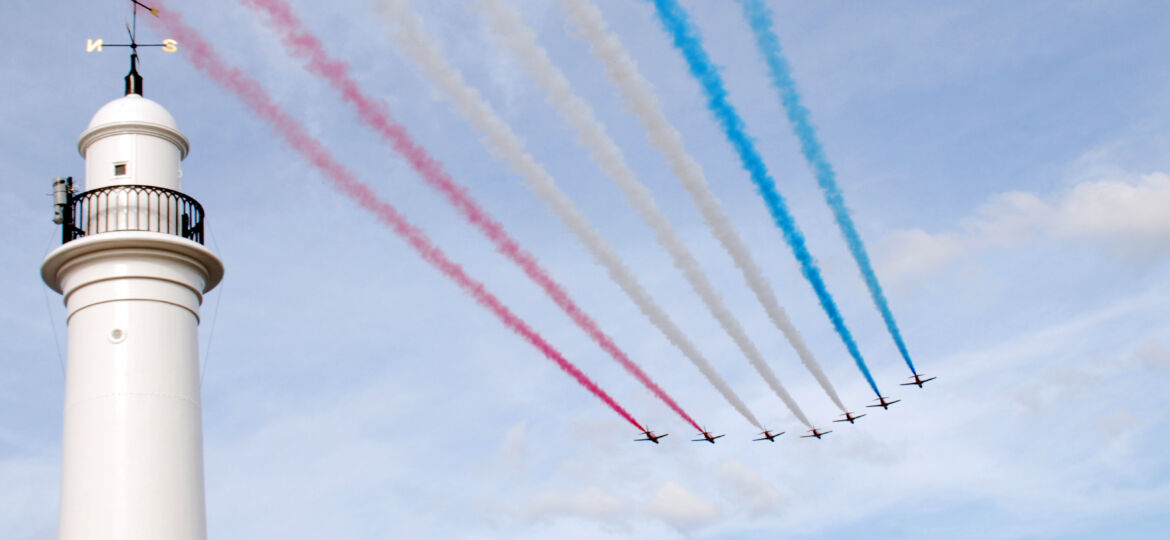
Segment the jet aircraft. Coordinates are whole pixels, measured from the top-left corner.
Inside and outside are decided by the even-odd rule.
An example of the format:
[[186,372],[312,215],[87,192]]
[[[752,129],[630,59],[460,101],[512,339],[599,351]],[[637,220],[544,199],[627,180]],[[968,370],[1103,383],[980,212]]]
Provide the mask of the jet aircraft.
[[703,442],[705,441],[714,444],[716,439],[726,436],[722,434],[721,435],[713,436],[707,431],[701,431],[702,438],[691,440],[694,442]]
[[647,430],[642,433],[647,438],[635,439],[635,442],[645,441],[649,441],[655,444],[659,444],[659,439],[663,438],[670,435],[666,433],[659,435],[655,435],[651,430]]
[[866,414],[855,415],[854,413],[846,411],[841,419],[832,420],[835,422],[848,422],[852,424],[858,419],[862,417],[866,416]]
[[761,432],[762,438],[757,439],[753,439],[753,441],[762,441],[767,440],[774,443],[776,437],[784,434],[786,432],[780,432],[773,434],[768,430],[764,430],[766,431]]
[[818,430],[820,429],[813,427],[809,432],[809,434],[801,436],[801,438],[807,438],[814,437],[820,440],[823,436],[833,432],[830,430],[824,431]]
[[900,399],[891,401],[889,401],[887,397],[883,396],[879,396],[877,404],[867,405],[867,407],[880,407],[887,410],[889,406],[901,401]]
[[914,376],[910,378],[912,382],[902,383],[899,385],[906,386],[918,386],[920,389],[925,383],[938,378],[936,377],[931,377],[926,379],[922,379],[923,375],[919,374],[915,374]]

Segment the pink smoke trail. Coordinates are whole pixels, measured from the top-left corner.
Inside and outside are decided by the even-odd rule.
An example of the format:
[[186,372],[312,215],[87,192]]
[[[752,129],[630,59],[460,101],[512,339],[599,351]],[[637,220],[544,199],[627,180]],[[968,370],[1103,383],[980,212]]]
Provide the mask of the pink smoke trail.
[[509,328],[537,348],[548,358],[640,431],[646,431],[625,409],[516,315],[505,306],[479,282],[468,276],[460,266],[451,260],[419,229],[410,223],[390,204],[379,199],[370,187],[360,181],[333,156],[319,141],[308,134],[302,125],[280,108],[260,85],[237,68],[228,67],[215,50],[197,31],[183,23],[178,12],[167,9],[163,2],[156,0],[155,4],[167,10],[157,21],[181,44],[189,61],[213,80],[237,95],[258,116],[272,125],[280,136],[333,183],[336,189],[355,201],[358,205],[374,214],[419,253],[421,257],[459,285],[481,305],[491,311]]
[[431,186],[439,191],[477,228],[495,244],[498,250],[520,267],[595,342],[656,396],[697,430],[702,431],[693,419],[601,330],[597,323],[576,304],[560,284],[556,282],[531,254],[522,249],[500,224],[451,178],[438,162],[414,141],[406,129],[393,118],[385,104],[369,97],[349,74],[347,63],[329,57],[319,39],[306,30],[283,0],[244,0],[244,4],[268,15],[270,24],[278,31],[284,44],[292,56],[304,60],[308,71],[326,80],[341,93],[344,100],[354,105],[361,120],[378,132],[382,139],[407,160],[415,171]]

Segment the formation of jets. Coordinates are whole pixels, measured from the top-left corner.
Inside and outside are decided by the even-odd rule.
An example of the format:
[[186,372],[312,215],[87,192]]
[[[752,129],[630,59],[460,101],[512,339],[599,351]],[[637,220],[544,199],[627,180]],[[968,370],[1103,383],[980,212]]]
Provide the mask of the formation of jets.
[[[925,378],[920,374],[914,374],[908,382],[899,384],[905,386],[915,386],[922,388],[924,384],[938,377]],[[634,439],[639,442],[646,441],[659,445],[659,440],[669,435],[667,434],[656,435],[650,429],[642,432],[643,438]],[[879,407],[886,410],[892,405],[901,401],[900,399],[892,400],[885,396],[879,396],[875,403],[866,407],[875,408]],[[716,440],[725,436],[724,434],[713,435],[708,431],[704,430],[699,433],[700,438],[692,439],[693,442],[708,442],[714,445]],[[852,424],[866,415],[846,411],[841,418],[833,420],[833,422],[848,422]],[[801,435],[801,438],[813,438],[820,439],[833,431],[829,430],[822,430],[813,426],[806,435]],[[760,433],[761,437],[752,441],[764,441],[775,442],[776,437],[783,435],[784,431],[773,433],[768,429]]]

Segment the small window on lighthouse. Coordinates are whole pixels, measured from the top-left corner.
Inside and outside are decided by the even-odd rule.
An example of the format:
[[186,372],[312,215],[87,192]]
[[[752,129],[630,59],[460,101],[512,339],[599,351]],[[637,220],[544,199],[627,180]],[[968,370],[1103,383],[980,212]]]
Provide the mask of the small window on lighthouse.
[[114,176],[124,176],[126,173],[126,163],[119,163],[114,165]]

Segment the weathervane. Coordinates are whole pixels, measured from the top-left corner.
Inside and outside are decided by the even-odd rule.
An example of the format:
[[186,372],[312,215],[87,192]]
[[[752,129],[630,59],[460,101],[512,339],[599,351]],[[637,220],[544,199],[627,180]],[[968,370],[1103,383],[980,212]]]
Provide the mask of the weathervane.
[[132,4],[132,23],[125,24],[130,38],[130,44],[105,44],[102,38],[87,40],[86,52],[102,52],[103,47],[129,47],[131,51],[130,58],[130,71],[125,78],[125,95],[134,94],[142,95],[142,77],[137,71],[138,60],[137,47],[161,47],[164,52],[173,53],[177,51],[177,41],[169,38],[165,39],[160,43],[148,44],[139,44],[136,39],[136,23],[138,6],[147,9],[154,17],[159,17],[159,11],[136,0],[130,0]]

